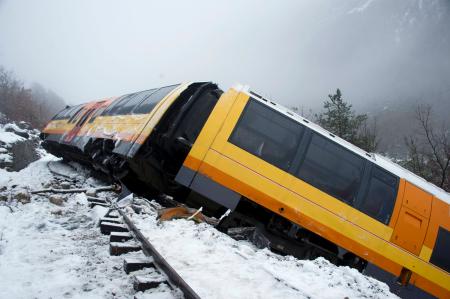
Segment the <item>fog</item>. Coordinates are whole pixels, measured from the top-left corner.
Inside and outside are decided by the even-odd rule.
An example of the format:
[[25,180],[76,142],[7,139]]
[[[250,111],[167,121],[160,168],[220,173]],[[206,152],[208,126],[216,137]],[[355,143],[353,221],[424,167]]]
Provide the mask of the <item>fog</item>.
[[257,92],[288,106],[316,107],[338,87],[344,92],[344,96],[357,106],[366,102],[435,96],[444,97],[450,94],[450,0],[412,0],[392,1],[388,0],[256,1],[60,1],[40,1],[0,0],[0,63],[29,84],[36,81],[55,91],[71,104],[184,81],[207,80],[217,82],[224,90],[236,83],[249,85]]

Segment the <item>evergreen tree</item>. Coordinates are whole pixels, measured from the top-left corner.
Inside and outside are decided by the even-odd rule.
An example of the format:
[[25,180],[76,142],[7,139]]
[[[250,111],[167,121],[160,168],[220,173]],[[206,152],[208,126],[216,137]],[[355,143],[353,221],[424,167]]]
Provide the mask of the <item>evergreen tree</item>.
[[316,116],[316,120],[321,126],[340,137],[353,144],[369,152],[375,151],[378,145],[375,125],[371,128],[368,124],[368,118],[366,114],[356,114],[352,109],[352,105],[346,102],[343,98],[340,89],[336,89],[336,94],[328,95],[329,99],[323,103],[325,111],[317,115]]

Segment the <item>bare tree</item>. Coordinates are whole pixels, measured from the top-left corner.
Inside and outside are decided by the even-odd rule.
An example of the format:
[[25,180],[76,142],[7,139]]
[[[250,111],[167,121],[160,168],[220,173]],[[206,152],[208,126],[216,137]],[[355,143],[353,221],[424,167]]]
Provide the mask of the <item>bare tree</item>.
[[450,127],[444,122],[438,127],[433,120],[432,107],[429,105],[419,105],[414,113],[419,126],[419,133],[415,136],[410,136],[405,139],[406,144],[408,148],[408,157],[404,164],[407,168],[447,191],[450,191]]

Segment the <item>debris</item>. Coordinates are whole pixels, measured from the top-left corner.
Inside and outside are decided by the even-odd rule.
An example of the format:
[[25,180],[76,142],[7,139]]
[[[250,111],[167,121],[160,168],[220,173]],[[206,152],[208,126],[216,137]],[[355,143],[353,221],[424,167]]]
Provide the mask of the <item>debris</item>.
[[51,203],[56,205],[61,206],[63,205],[64,201],[63,197],[56,195],[52,195],[50,196],[49,197],[49,202],[51,202]]
[[217,220],[210,218],[206,216],[201,213],[201,209],[197,210],[192,208],[188,208],[184,206],[179,206],[172,208],[167,208],[158,210],[158,217],[159,221],[169,221],[169,220],[182,218],[183,219],[193,220],[198,223],[205,222],[209,224],[213,224],[213,225],[217,224]]
[[82,188],[78,189],[59,189],[51,188],[39,190],[31,191],[31,194],[46,193],[79,193],[86,192],[86,195],[88,195],[87,192],[89,190],[95,190],[96,192],[103,191],[115,191],[117,190],[117,186],[113,185],[109,186],[95,188],[83,189]]
[[63,189],[67,190],[71,188],[71,184],[68,182],[62,182],[60,185],[61,189]]
[[91,197],[96,197],[97,193],[97,190],[93,188],[90,188],[85,191],[86,196]]
[[20,191],[14,195],[14,199],[15,199],[19,202],[23,204],[25,204],[30,203],[31,199],[30,194],[28,192],[24,191]]
[[52,209],[51,214],[56,215],[60,215],[58,216],[62,215],[62,210],[60,209],[56,209],[58,210],[53,210]]

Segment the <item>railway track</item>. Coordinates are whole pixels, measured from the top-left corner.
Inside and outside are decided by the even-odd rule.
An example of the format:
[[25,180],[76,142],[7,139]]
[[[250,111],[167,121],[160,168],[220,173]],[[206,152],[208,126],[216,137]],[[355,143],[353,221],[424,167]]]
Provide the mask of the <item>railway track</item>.
[[[103,218],[100,219],[100,229],[103,234],[109,235],[110,241],[110,246],[109,250],[111,255],[120,255],[132,252],[143,252],[143,258],[124,258],[123,268],[126,274],[131,274],[137,271],[147,269],[152,269],[151,274],[135,275],[133,281],[133,288],[137,291],[145,291],[149,289],[157,288],[161,284],[167,284],[172,290],[179,290],[185,299],[199,299],[199,296],[186,282],[157,250],[142,233],[124,211],[125,207],[119,207],[116,201],[87,195],[88,202],[91,207],[98,205],[109,209]],[[52,167],[51,162],[46,165],[50,171],[59,182],[70,182],[77,185],[76,177],[61,172]],[[37,191],[36,193],[50,192],[55,193],[68,193],[72,192],[76,193],[85,191],[86,189],[77,188],[68,190],[60,189],[46,189]],[[118,190],[109,186],[108,187],[92,188],[98,191]]]
[[134,278],[133,286],[136,291],[143,291],[157,287],[161,284],[167,284],[172,289],[180,291],[185,299],[200,299],[199,295],[195,292],[148,240],[127,215],[123,207],[119,207],[115,202],[107,200],[102,200],[101,198],[87,197],[92,206],[98,204],[104,206],[109,204],[109,210],[105,216],[100,220],[100,228],[102,233],[110,236],[110,255],[119,255],[137,251],[141,251],[146,258],[125,258],[123,267],[124,271],[128,274],[142,269],[151,268],[162,276],[148,275],[136,275]]

